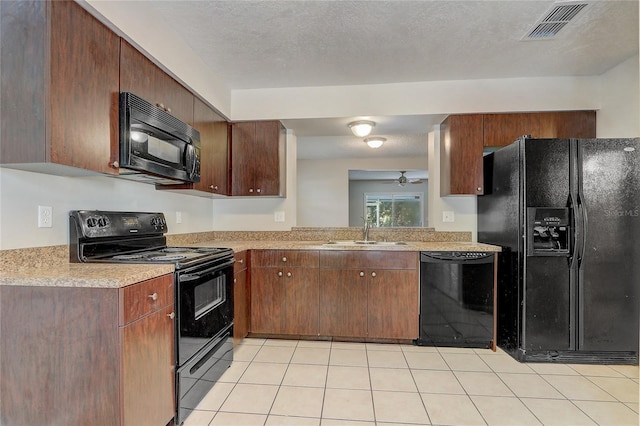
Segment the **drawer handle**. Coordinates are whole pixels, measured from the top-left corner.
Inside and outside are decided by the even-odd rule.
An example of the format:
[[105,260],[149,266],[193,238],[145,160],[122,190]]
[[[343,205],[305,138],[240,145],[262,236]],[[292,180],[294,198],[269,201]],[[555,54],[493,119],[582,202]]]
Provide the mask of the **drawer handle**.
[[154,301],[158,299],[158,294],[156,293],[154,293],[148,296],[148,297],[152,299]]
[[172,313],[166,315],[171,319],[174,319],[176,315],[175,316],[175,312],[170,312]]
[[371,276],[374,277],[376,277],[376,273],[374,272],[372,272]]
[[285,258],[284,256],[282,259],[283,262],[286,262],[287,260],[286,256]]
[[278,272],[278,276],[281,277],[283,276],[283,273],[282,272]]
[[244,259],[240,259],[239,261],[238,259],[238,263],[243,264],[244,263]]
[[292,275],[291,271],[290,273],[289,271],[287,274],[287,277],[291,277]]
[[365,275],[365,273],[361,271],[359,274],[360,277],[364,277]]
[[234,282],[233,280],[234,284],[237,283],[237,279],[234,278]]
[[259,187],[257,190],[257,193],[261,193],[261,189]]
[[249,193],[253,193],[253,188],[250,188],[249,191]]

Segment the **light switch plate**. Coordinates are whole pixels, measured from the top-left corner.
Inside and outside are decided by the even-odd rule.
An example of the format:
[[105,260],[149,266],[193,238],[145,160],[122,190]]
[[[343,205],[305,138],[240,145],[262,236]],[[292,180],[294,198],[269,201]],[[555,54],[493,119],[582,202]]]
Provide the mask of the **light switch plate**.
[[454,211],[443,211],[443,222],[454,222]]

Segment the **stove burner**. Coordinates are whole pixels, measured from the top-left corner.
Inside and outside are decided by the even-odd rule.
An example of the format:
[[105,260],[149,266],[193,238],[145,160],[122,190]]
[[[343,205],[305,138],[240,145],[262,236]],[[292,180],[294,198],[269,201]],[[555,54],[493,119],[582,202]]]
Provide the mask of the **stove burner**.
[[122,255],[117,255],[112,257],[111,259],[114,260],[133,260],[140,259],[144,258],[144,255],[140,254],[126,254]]
[[191,250],[187,248],[177,247],[169,247],[162,249],[162,252],[171,253],[190,252]]
[[167,256],[152,256],[147,258],[147,260],[152,261],[175,261],[184,259],[188,256],[180,255],[169,255]]

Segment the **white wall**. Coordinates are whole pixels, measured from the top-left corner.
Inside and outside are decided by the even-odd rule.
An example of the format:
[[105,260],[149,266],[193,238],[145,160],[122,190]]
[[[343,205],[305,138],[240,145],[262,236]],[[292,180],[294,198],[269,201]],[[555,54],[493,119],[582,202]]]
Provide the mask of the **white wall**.
[[[7,249],[68,244],[68,214],[69,210],[88,209],[161,212],[165,214],[170,234],[210,231],[212,227],[212,203],[210,199],[190,196],[162,191],[156,191],[153,185],[100,176],[92,177],[62,177],[2,168],[0,172],[0,249]],[[53,226],[49,228],[37,228],[37,213],[39,205],[53,207]],[[176,211],[182,212],[182,223],[176,224]]]
[[240,90],[232,90],[232,118],[238,120],[256,118],[266,119],[358,116],[369,115],[438,114],[488,112],[598,109],[599,81],[597,77],[551,77],[547,78],[522,78],[446,81],[369,85]]
[[610,137],[640,137],[640,95],[639,72],[639,57],[635,56],[613,68],[600,77],[600,88],[599,96],[601,108],[597,115],[597,137],[605,138]]
[[[287,169],[286,198],[277,198],[257,197],[214,199],[213,204],[213,230],[233,230],[256,231],[268,230],[270,231],[287,230],[296,225],[296,187],[297,165],[296,161],[297,155],[297,138],[291,131],[287,131],[286,140],[286,165]],[[285,213],[285,222],[275,222],[275,216],[276,211]]]
[[[428,217],[429,226],[434,228],[438,231],[462,231],[471,232],[473,241],[477,241],[477,198],[475,195],[465,196],[452,196],[440,197],[440,133],[439,126],[434,126],[433,130],[429,134],[428,144],[429,172],[430,178],[428,184],[428,204],[429,206]],[[454,215],[454,222],[443,222],[443,211],[452,211]]]
[[390,170],[427,169],[427,158],[408,157],[410,158],[391,158],[359,159],[350,158],[323,160],[298,160],[297,226],[340,227],[349,227],[349,187],[348,174],[349,170]]

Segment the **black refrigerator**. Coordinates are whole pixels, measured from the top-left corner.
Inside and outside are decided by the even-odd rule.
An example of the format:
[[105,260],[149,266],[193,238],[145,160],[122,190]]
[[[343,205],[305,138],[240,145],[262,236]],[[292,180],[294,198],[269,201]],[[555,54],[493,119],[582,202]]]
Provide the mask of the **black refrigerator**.
[[640,139],[533,139],[524,137],[484,157],[485,195],[478,197],[478,241],[501,246],[504,250],[499,254],[497,302],[497,344],[520,361],[543,362],[610,363],[638,364],[640,283]]

